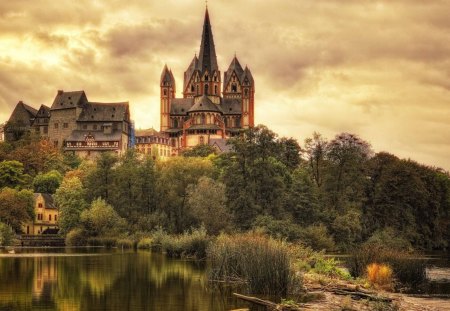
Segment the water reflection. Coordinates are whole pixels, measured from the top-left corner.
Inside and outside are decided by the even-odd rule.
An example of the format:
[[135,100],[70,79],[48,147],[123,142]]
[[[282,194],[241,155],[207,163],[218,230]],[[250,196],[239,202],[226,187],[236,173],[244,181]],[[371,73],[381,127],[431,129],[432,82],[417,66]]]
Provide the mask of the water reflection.
[[168,259],[164,256],[147,252],[128,252],[112,251],[107,253],[99,250],[96,256],[37,256],[33,257],[23,256],[0,258],[0,310],[138,310],[228,310],[244,306],[232,298],[229,291],[221,292],[210,288],[205,273],[205,265],[201,263]]

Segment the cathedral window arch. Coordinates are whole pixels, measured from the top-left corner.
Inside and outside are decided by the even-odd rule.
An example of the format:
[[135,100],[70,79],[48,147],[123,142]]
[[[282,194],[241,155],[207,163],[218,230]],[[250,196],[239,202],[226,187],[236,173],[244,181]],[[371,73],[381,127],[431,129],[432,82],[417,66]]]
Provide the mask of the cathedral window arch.
[[201,114],[201,124],[204,125],[205,123],[205,114]]
[[231,88],[232,92],[237,92],[237,84],[236,83],[232,83]]
[[244,95],[247,96],[248,96],[248,88],[245,88],[244,91]]
[[205,75],[205,81],[208,81],[209,77],[208,75]]

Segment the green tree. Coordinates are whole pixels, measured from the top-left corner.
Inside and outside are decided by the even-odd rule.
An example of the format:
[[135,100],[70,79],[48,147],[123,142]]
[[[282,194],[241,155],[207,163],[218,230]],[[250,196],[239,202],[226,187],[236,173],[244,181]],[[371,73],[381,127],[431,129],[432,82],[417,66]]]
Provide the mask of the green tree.
[[206,157],[212,154],[216,154],[217,153],[215,148],[209,145],[204,144],[200,144],[190,149],[188,149],[182,152],[182,156],[187,157]]
[[11,245],[14,239],[14,233],[11,227],[1,222],[0,223],[0,247],[8,246]]
[[45,193],[54,194],[60,185],[62,181],[63,177],[58,171],[54,170],[51,171],[46,173],[38,173],[33,180],[33,184],[34,192],[39,193]]
[[88,236],[116,236],[123,232],[126,227],[126,223],[125,219],[119,216],[112,206],[108,204],[105,200],[100,198],[93,201],[88,209],[84,210],[81,214],[80,220],[83,227]]
[[328,143],[327,140],[322,137],[320,133],[314,132],[312,138],[307,138],[305,141],[305,150],[311,174],[313,179],[318,187],[322,186],[324,171],[326,167],[326,155]]
[[34,217],[33,210],[33,194],[29,191],[25,190],[17,191],[17,190],[6,187],[0,190],[0,221],[12,227],[16,232],[20,232],[22,223],[28,221]]
[[231,223],[231,215],[226,206],[225,185],[208,177],[200,177],[196,185],[192,184],[188,186],[187,192],[188,198],[188,206],[189,212],[198,223],[204,225],[206,230],[210,234],[216,235],[230,227]]
[[24,168],[22,163],[18,161],[13,160],[9,161],[4,161],[0,162],[0,188],[7,187],[12,187],[12,188],[23,185],[27,179],[27,175],[24,174]]
[[200,177],[204,176],[211,177],[214,173],[214,168],[211,161],[205,158],[183,157],[176,157],[157,163],[158,181],[157,180],[158,206],[159,210],[167,214],[174,231],[178,232],[182,232],[189,228],[192,223],[192,219],[189,219],[187,211],[188,186],[192,184],[197,184]]
[[55,202],[59,210],[59,217],[58,222],[60,229],[60,233],[64,235],[68,233],[71,230],[79,225],[81,212],[88,206],[85,200],[85,192],[82,183],[78,177],[73,177],[71,178],[65,178],[56,192],[54,196]]
[[104,198],[107,202],[112,203],[111,191],[114,180],[114,165],[117,163],[118,159],[117,155],[111,152],[103,152],[96,160],[95,167],[85,178],[86,193],[87,199],[89,202],[97,198]]

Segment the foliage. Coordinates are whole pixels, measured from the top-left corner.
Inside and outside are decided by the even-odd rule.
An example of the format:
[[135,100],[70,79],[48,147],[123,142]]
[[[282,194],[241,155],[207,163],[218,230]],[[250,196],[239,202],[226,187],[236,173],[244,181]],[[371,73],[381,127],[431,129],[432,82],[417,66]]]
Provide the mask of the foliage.
[[153,242],[152,238],[148,237],[145,237],[138,241],[137,248],[140,249],[151,249],[151,247]]
[[128,238],[117,239],[116,246],[119,248],[126,249],[133,248],[135,244],[134,241]]
[[345,279],[347,280],[351,278],[350,274],[340,267],[339,266],[340,262],[336,260],[337,259],[331,257],[327,258],[323,256],[317,256],[313,266],[313,271],[319,274],[322,274],[331,277]]
[[68,232],[65,239],[65,245],[68,246],[72,247],[79,246],[84,246],[87,244],[87,240],[86,233],[83,229],[79,228],[75,228]]
[[365,244],[354,251],[348,262],[350,273],[355,277],[361,277],[365,275],[367,266],[373,263],[389,265],[393,270],[394,277],[401,283],[410,286],[414,286],[420,284],[426,280],[426,263],[423,259],[417,258],[417,254],[410,253],[393,249],[390,249],[378,244]]
[[64,235],[79,225],[81,212],[88,207],[85,198],[85,192],[81,180],[77,177],[73,177],[71,178],[64,178],[54,197],[55,202],[59,210],[59,215],[58,224],[60,229],[60,233]]
[[299,279],[295,277],[291,264],[290,252],[288,246],[284,243],[261,235],[249,234],[227,235],[221,235],[211,246],[208,250],[208,257],[211,263],[210,279],[214,280],[235,281],[245,282],[248,286],[250,292],[258,294],[273,294],[286,296],[294,287],[299,285]]
[[190,149],[186,149],[186,150],[182,152],[182,156],[185,157],[206,157],[212,154],[216,154],[217,152],[215,148],[209,145],[204,144],[200,144]]
[[0,247],[8,246],[12,244],[15,236],[13,231],[11,227],[1,222],[0,223]]
[[198,183],[189,185],[187,191],[187,205],[190,214],[194,219],[197,225],[203,225],[209,234],[216,235],[222,231],[228,229],[231,225],[231,215],[226,206],[225,185],[208,177],[203,176],[199,178]]
[[124,231],[126,226],[126,221],[116,213],[112,206],[108,204],[105,200],[99,198],[95,200],[91,203],[90,207],[82,212],[80,216],[81,225],[88,235],[92,237],[99,236],[105,237],[106,236],[112,237],[116,236]]
[[285,239],[289,241],[293,241],[298,240],[301,234],[301,228],[288,219],[284,219],[280,220],[276,219],[272,216],[266,215],[261,215],[256,218],[253,224],[253,228],[258,229],[274,238],[281,239]]
[[184,234],[178,235],[167,235],[162,239],[161,243],[161,247],[164,252],[170,257],[177,258],[186,258],[206,259],[206,251],[210,241],[210,239],[207,235],[206,231],[203,227],[198,229],[194,229],[190,231],[186,231]]
[[392,284],[393,282],[393,273],[392,269],[389,265],[383,264],[373,263],[368,265],[366,269],[367,273],[367,277],[370,283],[382,286],[388,286]]
[[9,161],[4,161],[0,162],[0,188],[7,187],[15,188],[15,187],[23,185],[27,181],[27,176],[24,172],[24,168],[21,162],[14,160]]
[[25,190],[18,191],[14,189],[8,188],[2,188],[0,191],[0,221],[9,226],[16,232],[20,232],[22,223],[30,220],[34,217],[33,206],[33,195],[31,191]]
[[308,246],[309,246],[315,250],[327,250],[329,251],[335,249],[335,243],[333,237],[329,235],[326,227],[322,224],[317,224],[300,229],[299,240]]
[[34,177],[33,182],[33,184],[34,192],[39,193],[45,193],[54,194],[60,185],[63,179],[63,176],[58,171],[54,170],[51,171],[44,174],[40,173]]
[[86,187],[86,191],[87,201],[90,202],[97,198],[101,198],[105,200],[109,203],[113,202],[112,201],[111,195],[113,187],[114,178],[113,173],[113,166],[117,163],[118,159],[116,154],[111,152],[102,152],[95,163],[95,167],[86,177],[84,183]]
[[396,232],[392,227],[387,227],[382,230],[376,230],[373,234],[365,243],[370,245],[371,244],[383,245],[385,247],[391,249],[403,251],[411,251],[412,247],[411,243],[398,232]]

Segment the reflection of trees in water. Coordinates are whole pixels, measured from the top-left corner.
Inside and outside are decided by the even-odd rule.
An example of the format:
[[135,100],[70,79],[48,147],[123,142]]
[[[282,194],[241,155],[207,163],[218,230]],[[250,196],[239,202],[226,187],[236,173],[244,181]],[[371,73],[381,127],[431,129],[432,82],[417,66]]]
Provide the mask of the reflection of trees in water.
[[[224,295],[210,289],[205,272],[205,263],[168,259],[163,255],[146,252],[132,253],[115,253],[97,256],[79,256],[31,258],[7,258],[12,260],[0,259],[0,310],[18,303],[19,308],[9,307],[7,308],[25,310],[37,305],[48,310],[163,310],[225,310],[233,308],[227,302],[228,293]],[[38,292],[36,287],[39,280],[41,286]],[[32,301],[30,291],[35,293]]]

